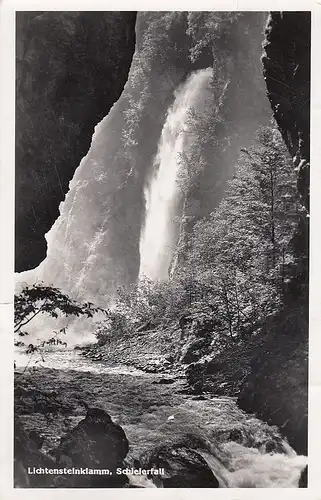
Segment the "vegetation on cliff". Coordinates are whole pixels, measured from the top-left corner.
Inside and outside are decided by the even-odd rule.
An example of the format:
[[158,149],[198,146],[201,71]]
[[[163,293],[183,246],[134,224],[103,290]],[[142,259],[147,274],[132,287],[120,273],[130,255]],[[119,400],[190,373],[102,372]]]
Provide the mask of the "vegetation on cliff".
[[[175,271],[167,282],[152,282],[146,279],[133,286],[130,290],[119,289],[112,313],[99,327],[96,334],[103,359],[123,360],[150,371],[168,370],[170,366],[185,366],[188,383],[192,392],[207,391],[224,394],[239,394],[239,402],[243,409],[253,411],[269,422],[280,426],[294,447],[301,453],[306,453],[307,427],[307,286],[299,271],[302,266],[302,253],[297,252],[296,242],[302,221],[302,211],[292,160],[277,129],[272,126],[259,129],[252,146],[242,150],[233,178],[229,181],[223,200],[209,216],[196,221],[192,218],[190,235],[177,249],[180,259]],[[157,366],[146,356],[146,346],[148,351],[163,357],[163,362]],[[183,163],[183,181],[189,183],[188,170],[185,179]],[[138,354],[144,344],[143,358]]]
[[[98,267],[99,258],[103,274],[82,274],[86,287],[92,286],[101,301],[106,297],[97,284],[106,282],[119,271],[124,283],[136,280],[139,267],[139,236],[144,216],[143,189],[152,173],[151,169],[166,114],[179,86],[193,70],[212,67],[211,99],[202,114],[191,108],[189,113],[192,141],[177,160],[180,164],[179,182],[184,206],[180,224],[180,237],[171,268],[170,279],[165,282],[152,282],[146,278],[119,289],[106,318],[97,327],[95,352],[117,352],[116,345],[128,343],[129,347],[119,349],[120,361],[131,362],[132,350],[151,350],[160,345],[159,353],[166,355],[166,365],[185,367],[190,389],[194,392],[210,391],[236,395],[241,390],[239,402],[244,409],[257,412],[262,418],[278,425],[291,437],[296,449],[306,453],[307,331],[307,275],[308,268],[307,221],[298,196],[307,208],[307,178],[304,174],[308,161],[308,129],[306,112],[302,121],[297,113],[301,99],[293,95],[280,98],[275,86],[276,80],[283,88],[292,86],[291,77],[303,80],[306,94],[305,66],[296,66],[298,54],[292,52],[290,39],[291,64],[284,71],[277,56],[280,45],[279,30],[282,16],[272,15],[269,22],[263,62],[269,97],[277,124],[258,128],[258,124],[266,123],[270,117],[261,95],[264,82],[260,65],[253,65],[262,47],[251,42],[261,37],[263,13],[168,12],[164,13],[141,13],[137,25],[137,48],[127,83],[115,121],[107,122],[101,164],[92,157],[95,173],[102,166],[102,177],[97,177],[87,193],[86,215],[96,215],[98,205],[102,205],[108,214],[99,212],[97,220],[87,217],[91,229],[88,234],[90,265]],[[55,317],[58,295],[43,308],[25,290],[17,301],[17,314],[22,303],[22,314],[17,323],[17,331],[34,315],[44,311]],[[58,99],[58,121],[67,110],[68,98]],[[78,275],[86,258],[80,258],[69,276]],[[69,252],[85,240],[78,230]],[[64,296],[69,314],[75,314],[77,307]],[[85,198],[80,197],[74,208],[77,218]],[[299,169],[299,194],[297,187],[297,177],[289,151]],[[286,101],[297,108],[293,121]],[[109,256],[112,269],[109,276],[105,269]],[[298,381],[299,391],[289,390]],[[93,191],[95,203],[88,209]],[[92,170],[88,167],[87,175],[92,177]]]
[[276,314],[284,305],[284,298],[295,268],[295,257],[292,244],[300,213],[299,202],[295,184],[296,180],[291,161],[278,131],[270,127],[259,129],[253,147],[242,152],[233,178],[229,181],[225,196],[215,211],[195,224],[187,244],[176,250],[180,255],[180,265],[169,281],[154,283],[146,279],[140,282],[129,291],[120,290],[111,315],[97,333],[100,341],[111,332],[127,332],[147,323],[152,327],[159,327],[182,316],[188,316],[195,307],[207,323],[207,329],[212,331],[212,340],[223,341],[228,338],[236,342],[243,339],[248,339],[264,325],[268,316]]

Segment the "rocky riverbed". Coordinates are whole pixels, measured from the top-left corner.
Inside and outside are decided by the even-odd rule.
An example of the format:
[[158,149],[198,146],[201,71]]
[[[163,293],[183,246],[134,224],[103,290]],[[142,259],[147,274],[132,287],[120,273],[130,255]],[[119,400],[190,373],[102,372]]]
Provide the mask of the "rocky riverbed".
[[[15,377],[15,411],[26,434],[40,437],[40,453],[53,462],[57,463],[57,451],[64,438],[68,440],[70,435],[88,416],[90,409],[102,410],[111,417],[112,422],[124,430],[128,443],[128,453],[122,462],[126,467],[147,466],[151,463],[166,464],[166,478],[161,478],[161,484],[153,478],[130,476],[128,485],[144,487],[166,487],[166,479],[177,478],[167,486],[172,488],[179,475],[178,487],[197,486],[197,480],[189,477],[189,469],[195,471],[196,466],[203,470],[203,479],[205,469],[213,475],[213,488],[217,480],[217,487],[297,487],[300,474],[306,463],[306,457],[297,455],[282,437],[278,430],[239,409],[235,398],[209,395],[193,396],[186,393],[186,383],[184,377],[167,373],[150,374],[127,366],[115,365],[87,360],[74,350],[50,352],[42,363],[32,364],[25,370],[22,359],[18,359]],[[84,453],[82,466],[86,468],[86,457]]]

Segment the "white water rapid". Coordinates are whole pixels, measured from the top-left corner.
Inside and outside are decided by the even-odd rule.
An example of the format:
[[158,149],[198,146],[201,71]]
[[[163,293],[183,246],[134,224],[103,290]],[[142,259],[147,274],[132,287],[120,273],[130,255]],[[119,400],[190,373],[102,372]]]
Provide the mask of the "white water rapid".
[[[194,449],[203,457],[223,488],[297,488],[301,471],[307,463],[307,457],[298,455],[281,436],[278,431],[253,416],[247,414],[238,408],[235,398],[210,395],[201,400],[196,400],[181,392],[185,382],[178,378],[172,385],[153,383],[168,376],[165,374],[145,373],[133,367],[90,360],[69,349],[52,349],[48,348],[41,362],[37,356],[29,365],[29,383],[33,381],[39,391],[56,390],[72,408],[72,421],[75,426],[84,416],[83,401],[104,409],[110,414],[114,422],[122,426],[135,453],[141,453],[163,444],[184,439],[187,434],[204,438],[207,444],[206,448]],[[45,437],[45,447],[60,435],[63,419],[57,414],[54,421],[42,418],[40,413],[19,416],[29,432],[41,423],[41,432]],[[16,357],[18,376],[25,368],[29,358],[21,351]],[[137,476],[137,480],[131,481],[142,488],[156,487],[143,476]]]
[[180,156],[191,145],[192,135],[188,129],[189,113],[191,108],[201,111],[206,104],[206,100],[209,95],[208,89],[213,70],[210,68],[194,72],[176,92],[174,104],[169,108],[158,146],[158,151],[154,161],[152,177],[149,183],[144,189],[146,204],[146,217],[140,243],[140,276],[146,276],[153,280],[163,280],[168,278],[168,273],[178,236],[175,219],[179,215],[179,209],[181,198],[179,183],[179,172],[181,167]]

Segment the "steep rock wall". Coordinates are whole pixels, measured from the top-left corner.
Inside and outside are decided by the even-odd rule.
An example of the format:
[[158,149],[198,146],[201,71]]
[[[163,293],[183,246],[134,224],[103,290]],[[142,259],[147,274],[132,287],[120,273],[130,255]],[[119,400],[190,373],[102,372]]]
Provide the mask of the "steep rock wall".
[[[244,382],[238,399],[240,406],[248,411],[252,410],[271,424],[278,425],[289,440],[290,444],[300,453],[307,454],[308,429],[308,329],[309,325],[308,264],[308,238],[309,232],[306,211],[303,211],[293,243],[296,255],[294,275],[285,300],[285,310],[266,325],[266,340],[258,352],[253,355],[250,372]],[[276,13],[272,12],[269,18],[266,31],[265,50],[263,62],[268,95],[274,115],[298,172],[298,188],[303,206],[308,209],[309,186],[310,102],[310,12],[292,12]]]
[[[267,15],[263,13],[241,13],[233,21],[233,28],[212,20],[208,30],[213,38],[211,45],[202,49],[196,58],[191,57],[191,52],[198,42],[197,35],[191,30],[192,14],[184,12],[143,12],[138,14],[136,29],[136,49],[127,83],[122,95],[109,114],[97,127],[88,153],[77,170],[65,202],[61,207],[61,215],[47,237],[49,243],[48,256],[37,275],[46,282],[53,283],[73,295],[104,304],[119,286],[131,283],[137,278],[139,270],[139,239],[145,216],[144,187],[149,180],[167,112],[174,99],[174,91],[195,70],[212,66],[215,77],[213,84],[216,112],[223,115],[226,125],[216,133],[215,143],[219,145],[208,152],[211,161],[199,188],[198,197],[203,201],[194,217],[198,217],[215,207],[224,191],[224,181],[228,178],[241,145],[246,146],[257,126],[266,120],[269,109],[264,90],[264,82],[260,75],[260,60],[263,29]],[[197,18],[197,25],[202,26]]]
[[81,159],[88,152],[94,127],[108,112],[121,93],[127,78],[135,46],[135,13],[127,12],[16,12],[17,75],[16,100],[16,212],[15,267],[18,272],[36,267],[46,256],[46,242],[44,236],[59,215],[58,207],[68,190],[68,184]]
[[[247,148],[252,144],[254,135],[259,126],[268,124],[271,117],[270,105],[266,95],[266,89],[262,73],[261,57],[267,13],[262,12],[232,13],[220,15],[214,12],[191,13],[189,17],[189,27],[193,40],[191,53],[197,49],[196,62],[210,53],[213,67],[212,97],[209,101],[209,112],[204,124],[204,139],[200,152],[205,166],[189,188],[186,196],[180,228],[180,232],[177,250],[173,260],[171,272],[173,274],[183,267],[185,257],[189,251],[190,238],[189,234],[197,220],[210,214],[217,206],[224,194],[227,181],[232,175],[242,147]],[[206,26],[209,31],[206,41],[202,36],[202,26]],[[216,31],[218,25],[221,29]]]
[[264,54],[262,58],[268,95],[274,115],[290,153],[293,157],[295,166],[298,167],[298,187],[304,206],[308,209],[310,145],[310,78],[311,12],[271,12],[268,20],[264,45]]
[[215,144],[211,147],[205,149],[208,165],[200,180],[199,190],[200,216],[208,215],[216,207],[224,192],[226,181],[230,178],[239,155],[241,147],[249,147],[253,141],[254,134],[260,125],[264,125],[269,122],[271,113],[262,74],[262,67],[260,59],[262,51],[263,34],[267,16],[264,12],[241,13],[233,24],[233,28],[222,33],[220,37],[214,38],[211,49],[213,56],[213,98],[215,105],[215,112],[219,121],[215,133]]
[[250,375],[245,379],[238,398],[238,402],[241,408],[255,412],[260,417],[272,425],[277,425],[288,439],[291,446],[300,454],[307,454],[308,397],[308,308],[300,300],[286,308],[284,312],[271,320],[265,325],[266,335],[265,341],[252,358],[250,365]]

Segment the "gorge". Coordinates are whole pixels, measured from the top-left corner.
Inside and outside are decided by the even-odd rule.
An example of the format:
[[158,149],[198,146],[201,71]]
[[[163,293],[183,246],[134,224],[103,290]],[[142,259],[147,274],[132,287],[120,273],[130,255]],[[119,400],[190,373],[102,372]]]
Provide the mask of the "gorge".
[[[139,440],[132,428],[136,419],[121,418],[117,401],[122,389],[109,400],[96,377],[87,375],[86,394],[81,387],[83,374],[77,375],[79,399],[72,395],[71,419],[83,415],[81,399],[96,391],[100,407],[114,415],[113,410],[135,444],[147,434],[145,423],[154,421],[161,427],[173,416],[186,432],[194,417],[195,405],[200,404],[200,425],[212,434],[210,405],[218,398],[224,414],[241,415],[242,429],[233,418],[227,431],[217,423],[224,447],[229,487],[248,487],[250,471],[241,465],[242,446],[254,461],[267,460],[266,477],[273,477],[275,464],[281,462],[287,472],[275,485],[296,487],[300,470],[305,466],[307,450],[307,238],[308,130],[307,125],[309,82],[307,59],[309,48],[309,16],[292,13],[238,12],[142,12],[100,19],[97,36],[91,37],[96,15],[45,14],[29,22],[43,24],[45,40],[48,23],[65,36],[66,47],[77,36],[89,50],[110,26],[122,25],[120,46],[126,41],[121,63],[108,59],[109,68],[117,68],[125,87],[107,100],[93,90],[96,113],[91,113],[87,131],[95,125],[90,147],[71,142],[77,128],[79,141],[85,114],[64,126],[69,108],[62,107],[58,129],[66,132],[63,152],[56,146],[35,158],[48,167],[49,176],[63,177],[62,193],[51,203],[47,200],[45,223],[29,249],[22,244],[23,232],[17,237],[17,293],[26,285],[54,286],[78,302],[91,302],[110,311],[96,331],[81,321],[75,329],[87,330],[96,343],[81,348],[83,361],[66,351],[67,366],[60,351],[56,364],[50,364],[55,355],[47,352],[48,362],[29,376],[18,370],[29,392],[19,408],[28,431],[43,418],[31,416],[29,396],[34,390],[46,394],[54,389],[54,378],[67,379],[85,363],[84,373],[98,369],[108,387],[114,370],[129,369],[131,378],[138,369],[143,391],[147,392],[145,406],[157,406],[149,384],[164,398],[164,409],[138,411]],[[290,106],[297,106],[295,96],[282,94],[272,84],[282,63],[278,80],[286,86],[292,81],[305,91],[304,118]],[[46,322],[43,314],[28,324],[31,339],[33,331],[49,333],[59,321]],[[274,428],[264,427],[262,442],[255,432],[264,424],[253,417],[253,430],[248,430],[249,412],[281,430],[286,442]],[[175,389],[172,402],[160,387],[172,378]],[[18,91],[27,118],[35,120],[24,99],[26,88]],[[273,482],[259,475],[253,487],[273,486]],[[27,151],[22,128],[17,140],[18,152]],[[93,75],[79,50],[79,57],[87,76]],[[41,55],[43,50],[32,37],[31,50]],[[22,66],[22,73],[41,79],[31,68]],[[211,450],[210,459],[215,477],[220,475]],[[43,249],[30,260],[22,254],[34,253],[35,244]],[[38,237],[51,227],[46,235],[47,253]],[[18,198],[18,216],[26,205],[23,197]],[[32,213],[33,197],[29,194],[26,213]],[[299,21],[303,23],[295,37],[290,30]],[[57,422],[59,439],[67,431]],[[75,335],[72,343],[80,344],[83,337]],[[75,102],[90,102],[79,94]],[[62,174],[59,165],[71,163]],[[18,169],[18,194],[22,186]],[[98,60],[104,63],[103,47]],[[282,34],[282,25],[292,27]],[[79,116],[85,111],[78,103]],[[61,202],[57,219],[57,199]],[[109,44],[105,54],[113,51]],[[52,172],[56,160],[58,171]],[[135,52],[131,49],[135,37]]]
[[[257,127],[267,123],[271,115],[261,71],[260,57],[266,13],[226,13],[211,36],[222,45],[219,56],[207,48],[195,60],[187,55],[198,42],[198,28],[205,14],[173,12],[160,15],[152,13],[139,13],[136,29],[136,48],[128,80],[123,93],[110,112],[96,128],[88,154],[84,157],[71,182],[67,196],[60,208],[60,216],[46,237],[48,246],[47,258],[32,275],[48,284],[52,284],[77,297],[104,305],[117,288],[134,282],[139,274],[139,241],[145,217],[144,187],[150,176],[168,109],[173,104],[174,92],[192,71],[213,66],[213,81],[210,108],[216,123],[206,132],[208,140],[204,151],[200,152],[204,157],[205,166],[199,177],[199,189],[191,197],[196,219],[208,214],[214,209],[221,197],[238,155],[239,147],[249,147]],[[164,37],[166,44],[160,48],[158,37]],[[213,13],[213,24],[219,20],[219,14]],[[177,46],[176,51],[171,47],[174,42]]]

